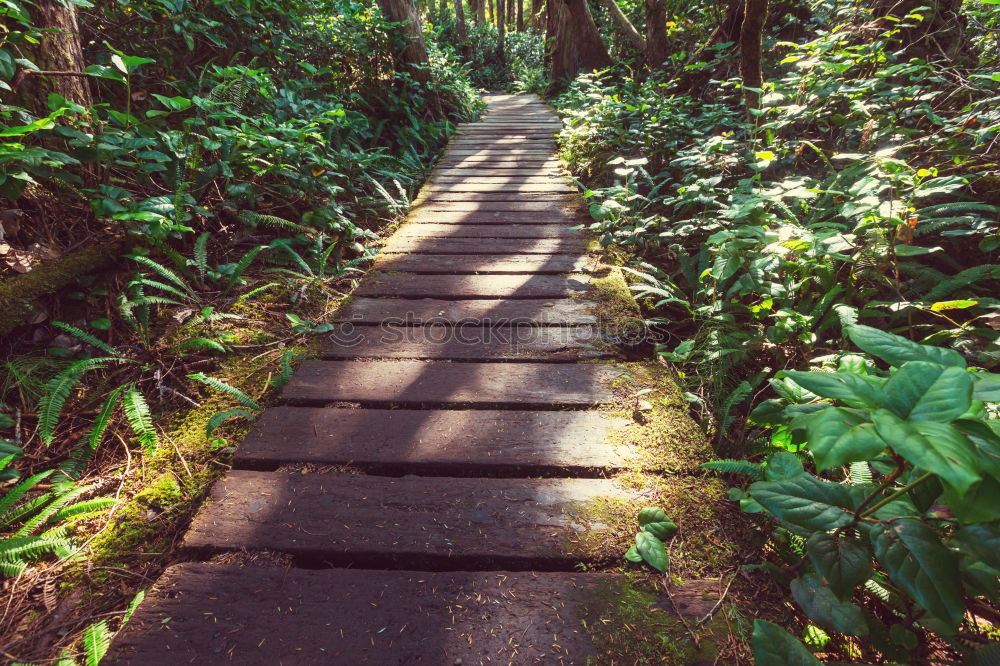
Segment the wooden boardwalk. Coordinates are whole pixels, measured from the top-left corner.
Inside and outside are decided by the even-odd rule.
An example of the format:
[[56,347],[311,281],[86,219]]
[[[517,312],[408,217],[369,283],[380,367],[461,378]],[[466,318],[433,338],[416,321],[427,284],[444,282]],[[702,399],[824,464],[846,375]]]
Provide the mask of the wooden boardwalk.
[[[335,316],[340,327],[320,360],[304,363],[282,394],[283,405],[266,411],[237,453],[235,467],[215,488],[184,539],[187,562],[169,568],[114,646],[111,659],[130,664],[584,664],[597,653],[586,624],[602,612],[594,606],[619,579],[610,574],[576,572],[578,563],[603,565],[578,544],[611,528],[599,523],[581,524],[579,508],[602,498],[640,498],[608,477],[629,466],[636,452],[610,440],[629,420],[606,416],[595,408],[613,401],[617,366],[593,362],[616,354],[602,339],[589,294],[595,266],[583,234],[568,228],[580,221],[577,197],[553,155],[557,118],[532,96],[491,97],[485,120],[460,128],[407,222],[391,239],[348,305]],[[211,563],[213,556],[232,551],[266,551],[291,556],[291,568]],[[316,464],[307,474],[294,465]]]

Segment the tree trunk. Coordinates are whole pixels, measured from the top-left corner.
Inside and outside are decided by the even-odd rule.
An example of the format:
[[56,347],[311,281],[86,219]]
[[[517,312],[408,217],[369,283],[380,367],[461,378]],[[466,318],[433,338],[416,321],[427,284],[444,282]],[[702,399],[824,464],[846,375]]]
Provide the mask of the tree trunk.
[[442,18],[445,14],[447,10],[448,2],[447,0],[440,0],[439,7],[439,12],[442,16]]
[[549,31],[551,38],[551,76],[554,86],[564,86],[581,72],[610,67],[612,62],[598,31],[586,0],[550,0]]
[[471,0],[470,9],[474,9],[475,18],[475,22],[480,25],[485,22],[485,0]]
[[523,32],[525,27],[523,12],[523,8],[524,0],[515,0],[517,3],[516,10],[517,8],[516,17],[516,30],[519,32]]
[[459,51],[464,55],[467,55],[467,30],[464,13],[463,0],[454,0],[454,8],[456,19],[456,25],[457,37],[460,43]]
[[542,16],[543,0],[531,0],[531,10],[530,23],[533,29],[537,31],[541,29],[542,25]]
[[27,50],[26,54],[42,73],[23,70],[19,74],[23,82],[19,87],[16,79],[14,87],[25,106],[39,115],[49,115],[48,98],[50,94],[57,94],[72,102],[88,107],[93,104],[88,78],[80,75],[84,68],[84,63],[76,14],[75,5],[68,3],[65,7],[54,0],[39,0],[32,13],[34,25],[45,31],[38,44]]
[[515,27],[515,0],[507,0],[507,26],[508,32]]
[[402,24],[397,27],[402,43],[402,49],[393,56],[398,70],[408,73],[413,80],[424,85],[428,95],[428,104],[433,113],[439,117],[444,115],[440,100],[429,88],[431,81],[428,56],[421,29],[419,15],[412,0],[377,0],[384,17],[389,22]]
[[763,85],[761,62],[761,53],[762,35],[768,7],[768,0],[746,0],[746,10],[740,32],[740,72],[744,89],[744,98],[748,113],[753,109],[759,108],[760,100],[760,94],[748,88],[760,89]]
[[728,42],[737,43],[739,40],[741,27],[743,23],[745,15],[745,0],[728,0],[726,14],[719,31],[719,40],[723,42]]
[[506,9],[506,4],[512,0],[496,0],[496,23],[498,31],[498,37],[496,55],[501,64],[505,62],[505,25],[507,16]]
[[490,22],[494,22],[495,15],[494,0],[487,0],[488,4],[488,17]]
[[647,66],[652,70],[664,68],[664,64],[669,58],[666,23],[666,10],[663,0],[645,0],[646,33],[645,46],[645,58]]
[[615,0],[602,0],[602,2],[617,25],[622,32],[625,38],[639,54],[643,54],[646,49],[646,44],[644,39],[618,6]]

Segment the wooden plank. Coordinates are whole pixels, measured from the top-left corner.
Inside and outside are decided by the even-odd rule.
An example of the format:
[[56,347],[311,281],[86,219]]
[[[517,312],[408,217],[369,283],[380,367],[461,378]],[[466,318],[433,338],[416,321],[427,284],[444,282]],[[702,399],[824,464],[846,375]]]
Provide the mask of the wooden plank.
[[576,254],[585,252],[588,247],[588,240],[573,238],[521,239],[433,238],[425,238],[393,236],[382,249],[383,253],[457,254],[491,254],[506,255],[529,254]]
[[386,320],[405,321],[415,325],[431,323],[440,323],[492,325],[501,322],[528,321],[541,325],[591,325],[599,322],[594,312],[595,304],[582,299],[522,300],[499,301],[495,300],[472,299],[456,301],[433,299],[366,298],[353,298],[333,315],[331,322],[366,325],[379,324]]
[[518,178],[531,177],[565,178],[565,174],[560,168],[519,167],[501,170],[490,168],[457,168],[451,167],[436,169],[432,178],[454,177],[456,178],[503,177]]
[[526,566],[567,566],[589,558],[570,546],[586,528],[588,538],[598,539],[611,533],[609,526],[596,522],[586,525],[572,510],[581,504],[602,499],[632,499],[637,495],[609,479],[506,479],[406,476],[398,478],[332,472],[310,474],[233,470],[214,484],[210,499],[193,520],[182,542],[184,548],[209,553],[245,549],[290,553],[341,566],[402,565],[409,569],[436,568],[446,562],[450,568]]
[[421,200],[420,204],[457,201],[474,202],[490,202],[559,201],[567,205],[578,203],[578,197],[568,193],[550,192],[428,192]]
[[430,182],[436,184],[446,184],[491,185],[495,184],[500,185],[551,184],[562,184],[571,189],[575,187],[569,180],[560,175],[544,175],[505,173],[489,175],[471,176],[451,172],[447,173],[441,172],[431,177]]
[[479,148],[459,147],[461,148],[449,149],[444,153],[443,158],[480,156],[487,157],[507,156],[512,157],[530,157],[551,159],[553,156],[553,151],[548,149],[526,148],[510,147],[512,148]]
[[392,404],[401,406],[434,405],[459,405],[524,408],[590,407],[610,402],[615,398],[609,384],[625,370],[596,364],[504,363],[453,363],[442,361],[383,360],[362,362],[348,361],[305,361],[282,392],[282,398],[290,404],[325,404],[337,402]]
[[526,325],[494,326],[470,325],[454,326],[450,325],[410,326],[402,320],[382,322],[379,326],[355,326],[347,330],[336,330],[328,335],[321,356],[330,359],[416,359],[563,362],[620,357],[617,349],[602,338],[600,331],[593,327],[563,327]]
[[557,224],[565,227],[583,224],[588,224],[593,221],[580,215],[572,215],[560,212],[540,214],[536,212],[512,211],[474,212],[427,210],[412,214],[408,219],[408,223],[419,224],[460,225],[490,225],[503,224],[536,225]]
[[585,212],[578,201],[568,198],[563,198],[558,200],[535,198],[529,199],[525,197],[512,201],[494,201],[490,200],[474,201],[445,201],[438,197],[426,199],[412,208],[410,213],[422,215],[426,212],[432,212],[504,213],[545,213],[573,215],[580,214]]
[[575,187],[563,182],[535,183],[441,183],[432,180],[422,191],[433,193],[458,193],[462,192],[473,193],[494,193],[498,192],[507,193],[568,193],[577,191]]
[[568,222],[563,224],[439,224],[433,223],[405,224],[395,234],[399,237],[417,237],[456,238],[460,237],[493,238],[584,238],[583,232],[570,229]]
[[234,463],[239,468],[274,469],[283,464],[297,462],[344,465],[391,475],[408,473],[469,476],[579,476],[615,472],[634,465],[640,453],[632,447],[611,443],[611,434],[630,425],[631,421],[593,411],[399,410],[331,409],[281,406],[267,409],[239,447]]
[[368,274],[354,291],[353,295],[411,298],[501,298],[509,299],[526,298],[560,298],[585,294],[589,288],[589,277],[581,275],[427,275],[415,280],[411,274],[373,272]]
[[587,256],[562,255],[436,255],[383,254],[376,258],[373,268],[380,271],[425,274],[523,274],[527,273],[540,274],[553,274],[596,271],[600,262]]
[[[494,664],[595,664],[601,649],[584,623],[600,622],[601,613],[614,613],[608,602],[627,594],[619,575],[594,573],[426,572],[343,569],[308,570],[220,564],[185,563],[169,567],[112,646],[107,662],[125,666],[232,665],[244,666],[330,666],[334,664],[385,666],[480,664],[487,658]],[[717,596],[692,608],[691,617],[707,614]],[[657,600],[649,600],[636,613],[662,613]],[[673,591],[675,603],[684,604],[677,590]]]

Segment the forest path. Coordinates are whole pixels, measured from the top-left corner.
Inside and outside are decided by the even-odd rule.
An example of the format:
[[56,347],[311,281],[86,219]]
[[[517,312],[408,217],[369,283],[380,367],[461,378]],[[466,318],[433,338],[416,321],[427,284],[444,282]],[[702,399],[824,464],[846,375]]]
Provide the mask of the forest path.
[[[282,393],[282,405],[266,411],[239,450],[232,470],[218,483],[184,539],[186,562],[168,568],[113,647],[111,659],[130,664],[484,664],[583,663],[600,657],[593,630],[608,621],[621,594],[621,575],[577,572],[620,562],[621,551],[600,548],[615,528],[594,517],[593,507],[610,502],[642,502],[646,494],[610,478],[642,458],[633,445],[612,441],[632,420],[601,409],[614,403],[627,364],[598,362],[619,356],[602,334],[592,283],[603,270],[582,233],[568,228],[581,221],[578,198],[553,153],[559,119],[532,96],[492,96],[484,120],[460,128],[410,215],[336,319],[340,326],[320,360],[305,362]],[[714,600],[695,590],[674,597],[686,612],[703,614]]]

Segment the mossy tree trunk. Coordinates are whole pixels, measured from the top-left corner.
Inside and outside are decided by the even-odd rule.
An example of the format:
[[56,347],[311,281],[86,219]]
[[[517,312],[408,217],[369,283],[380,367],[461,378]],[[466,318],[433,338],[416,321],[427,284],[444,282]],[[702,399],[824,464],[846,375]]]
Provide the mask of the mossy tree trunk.
[[467,30],[464,13],[463,0],[454,0],[454,8],[456,19],[457,36],[460,43],[460,52],[467,55]]
[[644,54],[646,47],[645,41],[638,31],[627,17],[621,10],[615,0],[602,0],[602,2],[623,35],[641,57]]
[[512,0],[496,0],[496,24],[498,31],[498,40],[497,42],[496,57],[502,65],[506,61],[505,49],[506,17],[507,19],[506,4]]
[[531,0],[531,8],[530,25],[536,30],[540,30],[543,24],[542,21],[543,20],[542,13],[544,3],[543,0]]
[[439,117],[444,116],[440,101],[431,88],[431,78],[428,55],[423,38],[418,10],[412,0],[377,0],[386,21],[400,24],[397,29],[401,38],[401,49],[394,55],[398,71],[405,72],[427,92],[429,106],[433,113]]
[[609,67],[612,63],[606,47],[601,38],[586,0],[550,0],[549,31],[551,42],[551,76],[554,86],[564,86],[581,72]]
[[48,115],[48,96],[54,93],[80,105],[89,107],[93,102],[88,79],[83,73],[84,63],[75,6],[67,2],[65,6],[54,0],[38,0],[31,12],[34,24],[45,32],[37,44],[29,49],[25,55],[38,67],[39,72],[22,71],[23,83],[15,83],[16,91],[23,105],[40,115]]
[[523,8],[523,0],[516,0],[517,3],[516,8],[516,30],[519,32],[523,32],[525,27],[524,21]]
[[768,9],[768,0],[746,0],[745,13],[740,31],[739,41],[740,49],[740,73],[744,90],[744,99],[748,113],[753,118],[751,110],[759,108],[761,94],[751,89],[760,89],[763,85],[761,58],[762,35]]

